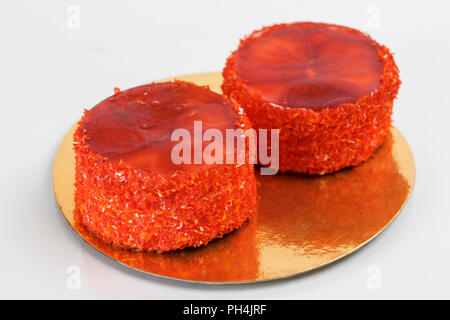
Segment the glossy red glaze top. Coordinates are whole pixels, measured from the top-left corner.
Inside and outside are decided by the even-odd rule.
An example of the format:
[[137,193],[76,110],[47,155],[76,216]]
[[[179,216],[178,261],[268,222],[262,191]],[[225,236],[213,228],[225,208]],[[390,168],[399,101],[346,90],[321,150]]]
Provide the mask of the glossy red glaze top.
[[86,131],[89,138],[88,145],[95,152],[116,163],[121,159],[132,168],[146,169],[158,173],[165,173],[175,170],[196,171],[207,165],[193,164],[174,164],[171,158],[172,148],[180,141],[171,141],[171,135],[174,130],[180,128],[187,129],[191,134],[191,146],[194,142],[194,121],[202,121],[202,131],[212,128],[219,129],[225,137],[225,129],[234,129],[237,121],[231,104],[228,100],[204,87],[200,87],[186,82],[177,81],[175,82],[154,83],[133,88],[125,91],[119,92],[99,103],[88,112],[81,125]]
[[233,64],[237,78],[243,81],[253,91],[261,95],[264,100],[281,106],[294,108],[303,107],[314,109],[336,106],[343,103],[353,103],[360,97],[379,87],[383,63],[378,59],[377,44],[367,36],[357,30],[334,25],[315,23],[295,23],[284,25],[275,25],[255,32],[242,42],[235,54]]

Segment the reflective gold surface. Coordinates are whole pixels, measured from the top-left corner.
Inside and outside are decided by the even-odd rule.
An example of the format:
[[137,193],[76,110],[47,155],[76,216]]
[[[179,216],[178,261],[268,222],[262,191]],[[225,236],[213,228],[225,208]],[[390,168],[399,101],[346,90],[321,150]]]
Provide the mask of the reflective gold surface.
[[[279,174],[275,176],[259,176],[258,192],[261,197],[257,214],[240,229],[201,248],[191,248],[163,254],[135,252],[116,248],[102,243],[86,231],[83,226],[75,224],[72,213],[74,209],[73,189],[74,179],[74,157],[72,149],[73,128],[68,132],[56,154],[53,173],[55,196],[65,217],[82,238],[104,254],[121,263],[138,270],[156,275],[190,281],[219,283],[248,282],[267,280],[290,276],[314,269],[334,261],[350,253],[366,243],[383,230],[397,216],[409,197],[415,178],[414,158],[406,141],[397,128],[392,127],[385,143],[371,159],[359,166],[343,170],[331,175],[308,177],[295,174]],[[203,85],[209,84],[212,90],[220,92],[221,73],[207,73],[177,77]]]

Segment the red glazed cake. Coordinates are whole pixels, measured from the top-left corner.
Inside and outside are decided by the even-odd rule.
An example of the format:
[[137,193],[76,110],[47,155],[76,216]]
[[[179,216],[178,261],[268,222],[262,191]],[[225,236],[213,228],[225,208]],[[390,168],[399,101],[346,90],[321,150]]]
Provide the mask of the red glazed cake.
[[304,22],[300,23],[273,25],[254,32],[241,41],[238,49],[231,54],[223,71],[224,82],[222,86],[225,95],[242,106],[255,129],[279,129],[279,170],[310,174],[325,174],[350,166],[356,165],[368,159],[382,143],[390,126],[393,103],[400,85],[399,72],[389,49],[357,30],[337,25]]
[[202,121],[203,130],[213,128],[225,133],[225,129],[249,128],[250,124],[239,108],[228,100],[204,87],[181,81],[174,81],[140,86],[121,92],[116,89],[116,94],[101,102],[83,115],[74,134],[74,147],[76,163],[75,201],[77,209],[75,216],[88,230],[105,242],[124,248],[143,250],[167,251],[192,246],[201,246],[238,228],[250,217],[256,206],[256,182],[251,164],[236,165],[232,164],[175,164],[171,158],[171,152],[178,141],[171,141],[171,134],[176,129],[182,128],[192,133],[195,121]]

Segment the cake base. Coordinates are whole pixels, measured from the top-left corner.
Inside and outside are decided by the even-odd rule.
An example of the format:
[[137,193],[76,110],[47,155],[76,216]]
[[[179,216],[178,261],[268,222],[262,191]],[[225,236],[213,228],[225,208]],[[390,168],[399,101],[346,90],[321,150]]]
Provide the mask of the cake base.
[[[203,247],[180,250],[167,253],[139,252],[117,248],[103,243],[88,232],[82,225],[76,224],[73,218],[74,205],[74,157],[72,145],[74,127],[67,133],[56,154],[53,170],[53,179],[55,196],[63,214],[73,229],[88,243],[105,255],[122,264],[137,270],[157,276],[187,281],[211,283],[241,283],[271,280],[297,275],[329,264],[353,252],[371,240],[387,227],[401,211],[411,193],[415,177],[414,159],[410,148],[398,129],[392,127],[385,142],[368,161],[356,167],[342,170],[333,174],[313,177],[294,174],[280,174],[273,176],[258,176],[259,170],[255,170],[259,182],[258,191],[260,198],[257,214],[241,228]],[[181,76],[176,78],[202,85],[209,84],[212,90],[219,92],[222,79],[221,72]]]

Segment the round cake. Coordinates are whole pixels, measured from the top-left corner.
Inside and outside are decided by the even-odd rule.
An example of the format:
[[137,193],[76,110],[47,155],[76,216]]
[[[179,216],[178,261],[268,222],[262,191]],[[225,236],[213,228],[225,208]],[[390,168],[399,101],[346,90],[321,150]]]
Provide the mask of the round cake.
[[279,129],[279,170],[310,174],[325,174],[350,166],[356,165],[368,159],[382,143],[390,126],[393,103],[400,85],[399,71],[389,50],[358,30],[341,26],[319,23],[303,22],[270,26],[254,32],[241,41],[239,47],[228,58],[223,73],[224,81],[222,87],[224,94],[244,108],[250,121],[255,129]]
[[[74,134],[75,168],[75,187],[76,219],[101,240],[119,247],[140,250],[168,251],[191,246],[201,246],[240,227],[254,212],[257,200],[256,183],[252,164],[237,165],[205,162],[179,163],[173,161],[172,152],[179,141],[172,141],[172,133],[179,128],[191,134],[192,146],[196,143],[195,127],[194,122],[201,123],[203,132],[208,129],[215,129],[224,134],[227,129],[246,129],[251,126],[241,108],[205,87],[200,87],[188,82],[173,81],[140,86],[121,92],[117,89],[115,94],[84,113]],[[200,141],[202,149],[206,143]]]

